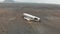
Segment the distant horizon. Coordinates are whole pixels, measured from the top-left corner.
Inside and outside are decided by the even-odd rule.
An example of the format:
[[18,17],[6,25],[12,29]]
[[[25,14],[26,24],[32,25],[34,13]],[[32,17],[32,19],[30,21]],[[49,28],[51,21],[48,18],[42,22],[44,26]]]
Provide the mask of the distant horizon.
[[[14,2],[19,3],[41,3],[52,4],[60,4],[60,0],[13,0]],[[0,3],[3,3],[4,1],[5,0],[0,0]],[[6,3],[7,3],[7,2],[6,1]],[[8,3],[9,3],[9,2],[8,1]]]

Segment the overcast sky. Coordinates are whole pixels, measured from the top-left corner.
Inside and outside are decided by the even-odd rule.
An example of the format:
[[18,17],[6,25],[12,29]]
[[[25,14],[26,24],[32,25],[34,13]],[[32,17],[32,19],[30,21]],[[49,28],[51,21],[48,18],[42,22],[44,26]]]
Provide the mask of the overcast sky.
[[[38,3],[51,3],[56,4],[60,4],[60,0],[15,0],[13,1],[22,2],[27,2]],[[0,0],[0,2],[3,2],[5,0]]]
[[21,2],[29,2],[40,3],[53,3],[60,4],[60,0],[16,0],[14,1]]

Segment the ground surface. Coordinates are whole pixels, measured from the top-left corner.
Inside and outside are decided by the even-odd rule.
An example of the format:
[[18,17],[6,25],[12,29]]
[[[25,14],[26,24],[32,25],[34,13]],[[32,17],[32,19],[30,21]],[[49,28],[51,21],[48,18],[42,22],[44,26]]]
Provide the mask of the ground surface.
[[[32,7],[35,5],[30,4],[30,6],[28,5],[29,6],[22,4],[23,5],[15,4],[1,4],[0,7],[0,34],[60,34],[60,9],[58,8],[54,8],[52,7],[50,8],[51,7],[47,8],[49,7],[45,8],[47,7],[43,8],[42,7],[40,8],[35,8],[40,5],[36,5],[36,7]],[[22,17],[22,14],[25,12],[31,14],[32,14],[41,18],[41,22],[36,23],[38,22],[29,22],[25,21]],[[57,7],[57,6],[56,5],[56,7]]]

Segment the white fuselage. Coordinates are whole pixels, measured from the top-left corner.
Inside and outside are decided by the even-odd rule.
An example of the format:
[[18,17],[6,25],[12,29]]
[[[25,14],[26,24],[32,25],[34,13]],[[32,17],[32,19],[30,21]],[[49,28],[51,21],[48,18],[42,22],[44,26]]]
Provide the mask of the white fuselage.
[[39,21],[40,19],[40,18],[29,14],[25,13],[23,13],[24,19],[29,20]]

